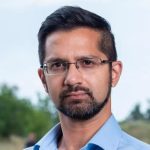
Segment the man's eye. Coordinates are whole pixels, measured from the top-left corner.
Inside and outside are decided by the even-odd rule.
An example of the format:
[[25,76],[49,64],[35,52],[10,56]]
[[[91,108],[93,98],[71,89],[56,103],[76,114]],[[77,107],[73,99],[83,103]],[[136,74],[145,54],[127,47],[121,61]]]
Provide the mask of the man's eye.
[[95,62],[93,60],[89,59],[83,59],[85,60],[81,60],[80,62],[82,66],[87,67],[91,67],[95,65]]
[[60,69],[64,69],[65,65],[65,63],[63,62],[53,62],[52,64],[51,62],[50,69],[53,70]]

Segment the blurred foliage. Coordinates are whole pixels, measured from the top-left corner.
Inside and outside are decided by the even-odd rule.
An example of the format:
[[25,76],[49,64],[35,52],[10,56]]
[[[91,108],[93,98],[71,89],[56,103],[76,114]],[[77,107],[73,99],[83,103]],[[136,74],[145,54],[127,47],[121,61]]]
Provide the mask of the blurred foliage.
[[149,99],[147,100],[148,104],[147,106],[149,107],[144,111],[146,112],[141,112],[141,107],[140,103],[135,104],[134,108],[131,110],[131,112],[127,118],[126,121],[128,121],[133,120],[131,121],[141,120],[150,121],[150,100]]
[[150,121],[146,120],[134,120],[136,121],[131,120],[129,121],[125,121],[121,123],[121,125],[122,129],[131,135],[145,142],[150,144]]
[[58,122],[58,117],[55,110],[55,112],[53,112],[49,111],[48,107],[50,106],[50,101],[47,96],[43,98],[39,95],[38,96],[38,103],[35,105],[32,104],[30,99],[20,98],[17,96],[18,88],[16,87],[9,87],[5,84],[0,87],[0,137],[8,137],[13,134],[21,136],[25,136],[29,133],[31,132],[35,132],[37,136],[37,138],[39,138],[43,135],[53,126]]
[[128,133],[133,136],[147,143],[150,143],[150,100],[146,101],[148,102],[148,108],[144,111],[146,112],[141,112],[141,107],[140,103],[137,103],[132,110],[128,117],[124,121],[120,123],[122,128]]
[[128,119],[133,120],[143,120],[145,118],[143,113],[141,112],[140,108],[140,104],[139,103],[135,105],[135,106],[128,117]]

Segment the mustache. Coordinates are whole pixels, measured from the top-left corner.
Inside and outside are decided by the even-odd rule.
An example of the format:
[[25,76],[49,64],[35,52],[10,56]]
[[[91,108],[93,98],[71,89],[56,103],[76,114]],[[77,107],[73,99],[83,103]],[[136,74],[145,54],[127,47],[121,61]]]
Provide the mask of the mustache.
[[73,92],[82,91],[87,94],[93,99],[93,95],[89,88],[88,88],[81,86],[69,86],[69,87],[61,92],[59,96],[61,100],[65,100],[63,99],[69,95],[69,93]]

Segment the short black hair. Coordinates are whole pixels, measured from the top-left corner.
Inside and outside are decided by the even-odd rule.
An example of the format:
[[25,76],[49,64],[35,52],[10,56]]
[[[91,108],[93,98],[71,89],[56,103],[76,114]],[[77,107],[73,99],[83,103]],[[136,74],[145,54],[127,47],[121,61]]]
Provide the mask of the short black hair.
[[39,55],[40,64],[43,65],[44,60],[45,56],[45,43],[47,36],[57,31],[68,31],[77,28],[81,27],[85,27],[93,29],[101,33],[101,39],[98,44],[99,44],[99,49],[107,56],[109,60],[114,61],[117,59],[117,54],[115,45],[115,41],[113,33],[111,31],[111,27],[107,21],[102,17],[98,15],[86,10],[79,7],[67,6],[65,6],[58,9],[47,17],[45,21],[42,24],[38,33],[38,37],[39,45],[38,49]]

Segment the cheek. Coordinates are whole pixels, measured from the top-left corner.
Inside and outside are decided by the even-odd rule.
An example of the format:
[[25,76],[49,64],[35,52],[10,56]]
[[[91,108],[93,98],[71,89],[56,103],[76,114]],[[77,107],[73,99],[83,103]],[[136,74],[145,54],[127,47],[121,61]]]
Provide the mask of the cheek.
[[89,87],[92,92],[93,92],[93,96],[98,100],[104,100],[104,99],[107,95],[110,85],[110,78],[109,74],[105,74],[107,73],[103,74],[102,73],[100,74],[96,74],[92,77],[91,75],[89,82],[88,80],[89,84]]
[[62,89],[62,82],[63,80],[59,77],[55,77],[57,76],[53,77],[47,78],[47,81],[48,93],[51,98],[54,102],[55,103],[58,101],[59,95]]
[[109,87],[109,80],[101,80],[97,81],[95,85],[96,85],[95,88],[95,94],[96,98],[101,99],[103,100],[107,95]]

